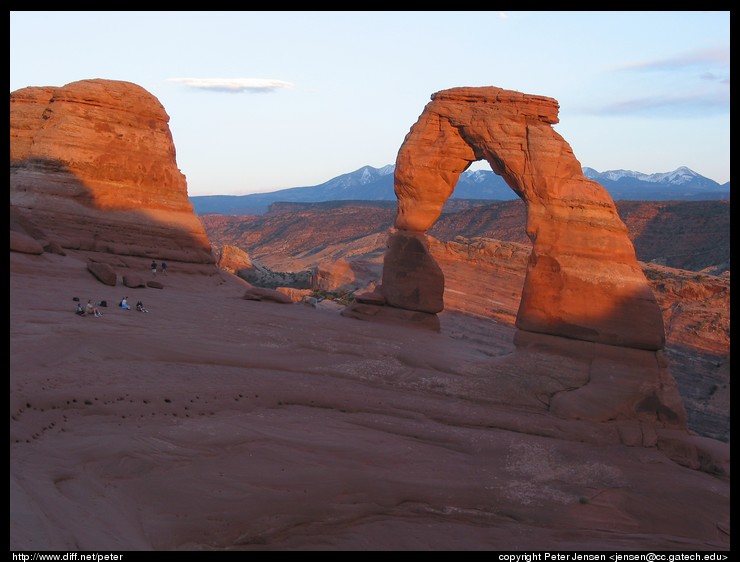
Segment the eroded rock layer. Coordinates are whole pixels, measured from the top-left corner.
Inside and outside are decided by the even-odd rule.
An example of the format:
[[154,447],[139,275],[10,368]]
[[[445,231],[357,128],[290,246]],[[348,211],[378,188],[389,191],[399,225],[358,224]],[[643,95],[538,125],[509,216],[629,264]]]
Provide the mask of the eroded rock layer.
[[168,124],[169,116],[156,98],[140,86],[128,82],[96,79],[74,82],[61,87],[28,87],[10,93],[10,211],[20,214],[64,247],[126,255],[145,256],[199,263],[213,262],[208,238],[188,199],[186,179],[177,166],[175,148]]
[[[397,157],[395,173],[395,189],[398,205],[395,227],[401,231],[424,233],[435,223],[461,174],[474,161],[485,159],[527,205],[527,233],[533,243],[516,326],[524,330],[613,345],[655,350],[663,348],[665,339],[661,313],[648,283],[640,268],[626,229],[608,192],[597,183],[586,178],[570,146],[552,127],[558,120],[558,103],[555,99],[491,87],[477,88],[456,88],[436,93],[406,137]],[[395,306],[414,309],[414,303],[393,302]],[[405,261],[397,255],[386,267]],[[395,277],[393,272],[384,273],[384,281]],[[384,291],[394,291],[393,287],[384,286]]]

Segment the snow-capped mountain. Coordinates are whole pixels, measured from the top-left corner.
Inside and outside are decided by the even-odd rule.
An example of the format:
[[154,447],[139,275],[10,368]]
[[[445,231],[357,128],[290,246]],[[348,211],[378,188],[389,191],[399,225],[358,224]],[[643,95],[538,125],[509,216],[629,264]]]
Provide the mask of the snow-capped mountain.
[[[358,200],[369,201],[394,200],[394,165],[387,165],[380,168],[366,166],[315,186],[289,188],[272,192],[237,196],[190,196],[196,214],[263,214],[274,202],[316,202],[342,200]],[[680,167],[672,172],[648,174],[627,170],[610,170],[601,172],[585,166],[582,171],[586,177],[598,182],[607,189],[614,200],[706,200],[729,199],[730,183],[721,185],[685,167]],[[497,200],[501,201],[517,199],[516,195],[500,176],[489,170],[469,170],[461,174],[452,196],[457,199]]]
[[321,188],[321,191],[327,193],[332,192],[351,191],[360,186],[364,186],[380,182],[384,183],[383,178],[389,177],[392,186],[393,180],[392,176],[395,166],[393,165],[387,165],[381,168],[376,168],[369,166],[365,166],[351,173],[344,174],[315,187]]
[[687,167],[683,166],[671,172],[647,174],[628,170],[610,170],[603,172],[598,172],[592,168],[584,167],[583,172],[586,177],[598,182],[606,188],[615,200],[661,200],[670,199],[679,200],[716,199],[729,198],[730,187],[729,183],[722,185],[695,172]]
[[611,170],[601,173],[592,168],[584,167],[583,170],[585,176],[596,181],[602,180],[617,181],[627,178],[644,182],[669,184],[678,186],[698,181],[710,187],[718,184],[704,177],[685,166],[682,166],[671,172],[661,173],[646,174],[629,170]]

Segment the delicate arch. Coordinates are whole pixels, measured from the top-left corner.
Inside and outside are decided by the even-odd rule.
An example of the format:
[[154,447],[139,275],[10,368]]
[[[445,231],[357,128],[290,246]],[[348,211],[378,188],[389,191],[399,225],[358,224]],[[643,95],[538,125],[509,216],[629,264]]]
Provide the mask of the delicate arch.
[[[570,146],[551,126],[558,122],[558,103],[554,99],[490,87],[477,88],[456,88],[436,93],[406,137],[398,153],[395,171],[395,190],[398,200],[395,227],[384,262],[383,294],[391,306],[434,313],[442,311],[443,280],[428,259],[419,260],[419,243],[398,242],[412,238],[423,242],[425,233],[437,220],[447,199],[451,196],[460,174],[474,161],[485,159],[527,205],[527,233],[533,243],[516,323],[519,329],[609,344],[653,350],[661,349],[666,344],[662,316],[652,291],[636,259],[634,249],[610,195],[601,185],[586,178]],[[405,255],[406,248],[413,248],[413,254]],[[432,276],[436,283],[424,283]]]

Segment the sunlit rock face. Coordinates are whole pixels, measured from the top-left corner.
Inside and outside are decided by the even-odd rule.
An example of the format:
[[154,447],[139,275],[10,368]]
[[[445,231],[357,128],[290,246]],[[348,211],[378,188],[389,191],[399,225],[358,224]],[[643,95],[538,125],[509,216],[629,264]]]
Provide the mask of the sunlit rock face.
[[[457,88],[437,92],[407,135],[396,159],[395,186],[398,204],[395,226],[400,232],[423,234],[436,222],[461,173],[474,161],[485,159],[527,205],[527,234],[533,242],[516,325],[524,330],[613,345],[652,350],[661,349],[666,341],[661,311],[637,260],[625,227],[608,192],[602,186],[586,178],[568,143],[551,127],[558,122],[558,102],[554,99],[491,87]],[[392,284],[395,268],[406,260],[398,255],[384,264],[384,294],[398,294]],[[414,302],[396,298],[392,305],[416,310]],[[408,275],[403,275],[404,284],[413,283]]]
[[10,93],[10,206],[64,247],[138,256],[147,256],[198,263],[213,262],[208,238],[188,199],[186,179],[177,166],[175,148],[168,124],[169,116],[156,98],[140,86],[128,82],[96,79],[74,82],[61,87],[28,87]]

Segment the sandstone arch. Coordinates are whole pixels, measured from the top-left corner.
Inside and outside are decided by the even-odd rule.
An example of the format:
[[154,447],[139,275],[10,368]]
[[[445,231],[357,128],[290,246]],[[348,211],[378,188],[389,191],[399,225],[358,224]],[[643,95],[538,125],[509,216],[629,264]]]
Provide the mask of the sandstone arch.
[[569,144],[551,127],[558,122],[559,105],[555,99],[491,87],[463,87],[436,92],[404,140],[396,159],[395,190],[398,200],[396,219],[384,260],[382,291],[389,306],[435,314],[443,309],[444,278],[426,247],[426,232],[438,218],[461,173],[474,161],[485,159],[527,206],[527,233],[533,243],[516,323],[518,329],[601,343],[652,350],[664,348],[665,338],[662,315],[651,289],[638,264],[633,246],[609,193],[597,183],[585,178]]

